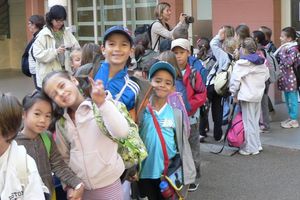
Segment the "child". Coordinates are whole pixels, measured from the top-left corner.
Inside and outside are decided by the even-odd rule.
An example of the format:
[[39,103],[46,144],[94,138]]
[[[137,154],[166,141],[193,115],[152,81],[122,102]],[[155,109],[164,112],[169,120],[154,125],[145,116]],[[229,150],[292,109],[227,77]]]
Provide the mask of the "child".
[[276,47],[272,41],[271,39],[272,35],[272,31],[269,27],[265,26],[261,26],[259,29],[259,31],[262,31],[265,35],[265,39],[266,39],[268,43],[265,47],[268,52],[270,52],[274,53],[276,51]]
[[122,159],[117,152],[118,144],[102,133],[96,121],[93,109],[93,102],[95,103],[103,119],[106,128],[111,136],[118,138],[127,136],[129,129],[128,123],[124,117],[115,106],[110,95],[106,96],[102,82],[99,80],[94,82],[91,78],[91,93],[92,101],[89,99],[85,99],[78,88],[78,81],[66,72],[62,71],[48,73],[43,82],[43,92],[49,96],[56,104],[64,109],[63,118],[56,123],[56,141],[58,148],[66,160],[70,167],[84,183],[85,189],[83,199],[95,199],[100,200],[109,199],[118,200],[123,198],[120,177],[124,170],[124,164]]
[[[190,48],[190,42],[186,39],[180,38],[172,41],[171,50],[175,53],[177,61],[183,77],[182,81],[186,89],[187,99],[191,109],[187,109],[188,114],[190,118],[191,130],[189,141],[191,146],[193,157],[195,164],[197,172],[197,178],[200,178],[200,148],[198,127],[199,117],[199,109],[206,101],[206,89],[201,77],[201,75],[198,70],[193,70],[195,72],[192,72],[192,66],[189,64]],[[190,191],[195,191],[199,184],[191,184],[189,190]]]
[[[172,65],[166,62],[159,61],[150,68],[149,75],[150,81],[154,92],[150,99],[150,107],[152,107],[154,111],[163,135],[166,144],[168,157],[171,161],[178,151],[182,160],[183,168],[184,184],[187,185],[194,182],[196,174],[194,164],[192,160],[190,147],[187,140],[187,133],[181,132],[178,131],[178,127],[185,123],[175,123],[178,119],[178,114],[182,116],[182,112],[176,109],[173,109],[170,104],[167,103],[167,99],[168,95],[175,91],[174,85],[175,83],[176,72]],[[153,118],[148,107],[143,111],[143,118],[140,124],[140,135],[145,144],[148,151],[148,156],[142,164],[142,167],[140,175],[139,185],[140,193],[142,198],[148,197],[149,200],[163,199],[159,187],[160,179],[164,169],[164,156],[161,143],[153,121]],[[181,128],[182,131],[187,129]],[[181,137],[183,141],[179,140]]]
[[81,62],[82,52],[80,48],[75,48],[70,54],[70,64],[73,74],[75,74],[75,73],[80,66],[81,66]]
[[45,199],[43,190],[42,186],[43,184],[40,176],[37,169],[35,161],[28,155],[26,153],[26,149],[22,146],[18,146],[16,142],[12,139],[16,136],[21,125],[22,119],[22,107],[16,97],[6,94],[1,94],[0,99],[0,199],[22,199],[26,200],[39,199]]
[[241,106],[242,116],[245,134],[245,139],[244,143],[240,148],[239,153],[242,155],[255,155],[259,153],[262,149],[259,132],[259,122],[261,107],[261,100],[264,92],[265,86],[265,81],[267,81],[269,77],[269,73],[268,69],[264,63],[264,59],[259,56],[256,52],[257,50],[257,46],[253,38],[248,37],[243,40],[241,44],[241,56],[234,66],[230,81],[230,92],[231,92],[235,102],[239,101]]
[[[55,173],[56,177],[57,177],[71,188],[75,189],[72,195],[72,189],[69,197],[79,198],[82,196],[84,188],[82,182],[71,170],[63,160],[60,154],[54,141],[50,135],[47,130],[51,121],[52,115],[52,104],[51,100],[39,91],[35,90],[33,94],[25,96],[23,100],[23,122],[24,126],[22,131],[18,135],[16,140],[19,145],[24,145],[29,155],[33,157],[37,164],[38,170],[41,176],[43,181],[50,191],[54,191],[54,186],[52,180],[52,176],[51,172]],[[48,153],[42,138],[41,134],[46,134],[49,139],[51,145],[50,148],[50,152]]]
[[289,115],[289,119],[285,120],[286,121],[281,122],[281,128],[299,128],[298,117],[298,95],[297,91],[299,86],[296,78],[294,68],[298,67],[299,44],[296,38],[297,38],[295,29],[291,27],[287,27],[282,30],[280,38],[282,45],[278,48],[274,54],[279,60],[280,71],[282,75],[278,81],[278,86],[279,90],[284,91],[285,99],[288,110]]
[[127,72],[128,66],[131,62],[130,54],[132,56],[134,51],[133,46],[133,41],[127,30],[121,26],[114,26],[105,31],[103,39],[102,51],[105,56],[105,62],[100,64],[101,66],[95,74],[94,80],[103,80],[103,85],[106,90],[109,90],[112,95],[113,99],[123,102],[126,106],[128,111],[129,110],[133,109],[135,104],[135,99],[136,99],[140,89],[137,83],[129,79],[128,73]]

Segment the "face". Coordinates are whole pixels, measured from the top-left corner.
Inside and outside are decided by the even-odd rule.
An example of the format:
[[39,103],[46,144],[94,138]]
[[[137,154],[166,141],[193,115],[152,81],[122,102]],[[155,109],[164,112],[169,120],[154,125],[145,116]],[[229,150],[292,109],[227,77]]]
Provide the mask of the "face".
[[178,65],[181,69],[185,69],[186,66],[188,61],[189,51],[186,50],[180,47],[176,47],[171,51],[173,51],[176,57],[176,58]]
[[120,65],[125,66],[126,63],[129,57],[133,52],[133,48],[131,47],[130,42],[126,36],[122,34],[117,33],[113,33],[112,35],[108,37],[108,38],[105,42],[105,46],[102,47],[102,52],[103,50],[106,59],[110,64],[111,65]]
[[36,25],[29,21],[28,24],[28,28],[29,30],[32,34],[38,31],[38,27],[37,29]]
[[76,69],[80,67],[81,65],[81,53],[79,53],[75,54],[72,58],[72,60],[71,65],[73,69]]
[[162,20],[167,21],[169,21],[171,17],[171,8],[170,7],[166,7],[163,11],[162,14],[161,18],[162,16]]
[[64,23],[64,20],[62,19],[53,19],[51,22],[53,27],[52,27],[54,31],[58,31],[59,30],[63,27]]
[[36,133],[38,134],[43,132],[47,130],[51,122],[52,113],[52,109],[50,103],[46,101],[42,100],[37,100],[31,108],[25,112],[24,113],[23,117],[24,121],[24,127],[34,133]]
[[44,90],[47,95],[59,106],[63,108],[67,108],[77,106],[84,100],[83,96],[81,95],[77,87],[78,81],[73,77],[72,76],[72,80],[66,79],[68,78],[61,77],[57,75],[55,75],[48,79],[44,87]]
[[157,97],[165,99],[168,95],[174,91],[173,79],[170,73],[164,70],[158,70],[154,75],[151,80],[151,84],[153,87],[154,92]]
[[292,38],[286,36],[286,33],[283,31],[282,30],[280,37],[281,44],[285,44],[285,43],[293,41],[292,40]]

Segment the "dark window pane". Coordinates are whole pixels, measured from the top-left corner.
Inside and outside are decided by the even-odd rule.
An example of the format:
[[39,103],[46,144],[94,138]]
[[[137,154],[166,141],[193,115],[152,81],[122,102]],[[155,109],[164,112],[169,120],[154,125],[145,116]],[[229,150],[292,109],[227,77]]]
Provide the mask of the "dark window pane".
[[93,6],[93,1],[91,0],[77,0],[78,7],[86,7]]

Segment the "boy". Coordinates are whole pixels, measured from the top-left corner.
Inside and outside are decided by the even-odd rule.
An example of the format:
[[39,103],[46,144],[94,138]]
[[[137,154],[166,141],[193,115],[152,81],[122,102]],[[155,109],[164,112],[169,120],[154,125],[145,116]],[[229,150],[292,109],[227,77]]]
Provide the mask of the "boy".
[[[196,174],[195,167],[192,159],[190,146],[188,142],[186,130],[182,125],[183,124],[182,111],[172,107],[171,104],[167,103],[168,96],[175,90],[174,84],[175,84],[176,71],[172,65],[163,61],[159,61],[150,68],[149,77],[153,89],[153,93],[150,99],[150,103],[143,112],[143,117],[140,126],[140,135],[148,151],[148,157],[143,161],[140,175],[140,179],[138,183],[142,199],[146,197],[150,200],[159,199],[163,199],[161,193],[159,186],[161,180],[161,176],[165,168],[164,164],[165,156],[157,128],[154,123],[154,119],[157,118],[159,128],[160,128],[167,151],[168,160],[174,159],[177,153],[180,153],[180,157],[182,161],[183,176],[184,186],[194,182]],[[151,111],[152,109],[154,114],[152,116]],[[176,145],[178,144],[184,144],[182,145]]]
[[[35,161],[27,154],[25,148],[22,146],[18,146],[14,139],[21,125],[22,119],[22,108],[19,102],[16,97],[6,94],[1,94],[0,99],[0,199],[22,199],[26,200],[35,199],[44,199],[43,184],[40,175],[39,175]],[[44,189],[47,190],[46,186]]]
[[140,90],[138,84],[131,80],[130,80],[127,72],[128,66],[131,62],[130,54],[132,56],[134,51],[133,46],[133,41],[130,35],[128,30],[121,26],[114,26],[106,30],[104,34],[102,48],[103,55],[105,56],[105,61],[102,63],[100,63],[100,67],[96,73],[94,79],[97,80],[99,79],[103,81],[103,83],[105,90],[109,90],[115,100],[123,102],[126,106],[128,110],[134,109],[135,101]]
[[265,47],[268,52],[270,52],[275,53],[276,49],[277,49],[275,45],[274,44],[271,39],[272,35],[272,30],[269,28],[265,26],[261,26],[259,29],[259,31],[262,31],[265,35],[265,37],[268,42],[268,43]]
[[[193,159],[196,167],[197,173],[197,178],[201,177],[200,176],[200,152],[199,133],[197,129],[198,125],[199,112],[199,108],[206,102],[206,89],[200,74],[198,70],[193,70],[188,61],[190,54],[190,42],[186,39],[180,38],[172,41],[171,49],[175,54],[177,62],[182,74],[183,78],[183,83],[186,89],[187,98],[190,105],[185,108],[191,107],[187,111],[190,118],[191,130],[189,140],[192,151]],[[189,191],[193,191],[197,190],[198,184],[191,184],[189,190]]]

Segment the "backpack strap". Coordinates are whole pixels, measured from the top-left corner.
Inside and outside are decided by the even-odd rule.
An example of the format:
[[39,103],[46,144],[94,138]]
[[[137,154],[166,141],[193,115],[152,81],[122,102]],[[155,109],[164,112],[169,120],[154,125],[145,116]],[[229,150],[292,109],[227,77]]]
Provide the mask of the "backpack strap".
[[48,158],[50,158],[51,145],[51,141],[47,133],[48,132],[44,132],[40,134],[40,136],[43,142],[47,152]]

